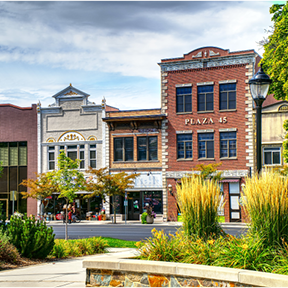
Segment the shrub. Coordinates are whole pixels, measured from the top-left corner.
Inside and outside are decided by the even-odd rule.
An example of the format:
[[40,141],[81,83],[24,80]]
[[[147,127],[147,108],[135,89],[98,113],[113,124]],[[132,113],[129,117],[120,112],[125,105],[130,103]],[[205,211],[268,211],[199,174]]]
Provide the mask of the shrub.
[[143,212],[141,216],[141,223],[143,224],[147,224],[147,223],[146,219],[148,214],[146,213],[148,212]]
[[54,244],[54,236],[52,227],[48,228],[45,222],[41,221],[36,221],[34,217],[31,219],[24,215],[23,220],[17,217],[12,216],[9,224],[7,228],[8,234],[10,236],[11,242],[17,249],[21,255],[21,256],[29,258],[37,258],[42,259],[46,257],[50,252],[53,248]]
[[182,259],[184,254],[183,252],[184,246],[182,240],[185,235],[181,232],[177,232],[175,236],[171,234],[168,236],[162,231],[157,231],[155,228],[151,231],[153,236],[142,242],[141,241],[136,243],[136,246],[140,248],[141,257],[142,259],[158,261],[178,262]]
[[214,238],[224,234],[223,230],[218,222],[218,207],[220,203],[221,196],[220,191],[220,187],[216,181],[205,180],[197,175],[193,175],[192,177],[186,177],[182,178],[181,185],[177,185],[177,198],[179,207],[181,211],[184,231],[188,235],[192,235],[207,239],[213,235]]
[[10,239],[6,232],[2,229],[0,229],[0,261],[6,263],[16,263],[20,260],[20,256],[18,251],[14,245],[9,242]]
[[55,240],[55,244],[52,251],[51,250],[50,256],[57,258],[77,257],[85,255],[89,255],[101,253],[104,253],[107,246],[107,244],[105,240],[104,240],[100,237],[94,237],[86,239],[69,240],[57,239]]
[[[263,238],[263,243],[268,246],[276,247],[288,241],[288,178],[284,177],[277,173],[273,173],[271,170],[259,176],[255,175],[251,178],[246,178],[246,183],[243,189],[244,195],[243,200],[243,204],[251,222],[249,232],[254,238]],[[282,243],[281,239],[285,240]]]

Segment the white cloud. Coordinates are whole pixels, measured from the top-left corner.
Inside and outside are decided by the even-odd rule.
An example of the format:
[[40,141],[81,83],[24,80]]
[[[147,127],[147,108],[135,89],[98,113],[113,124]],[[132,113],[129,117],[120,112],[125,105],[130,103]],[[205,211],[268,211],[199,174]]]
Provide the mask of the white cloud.
[[[269,2],[189,2],[101,2],[0,2],[0,63],[9,66],[8,77],[6,71],[0,71],[0,93],[4,95],[11,94],[9,85],[27,95],[18,101],[22,103],[30,99],[35,103],[36,98],[44,99],[56,93],[55,88],[63,89],[69,84],[70,78],[76,79],[78,83],[87,83],[86,79],[88,73],[112,78],[106,80],[109,84],[103,94],[112,98],[120,108],[128,106],[139,107],[139,99],[149,97],[144,93],[152,93],[151,101],[146,101],[144,105],[160,106],[160,95],[156,96],[160,89],[145,89],[146,83],[141,87],[140,82],[147,79],[158,80],[160,85],[160,69],[157,64],[164,58],[177,57],[203,46],[216,46],[233,51],[252,49],[262,53],[256,42],[261,40],[265,35],[264,31],[270,25]],[[116,75],[129,78],[129,87],[131,92],[127,94],[121,85],[115,85],[115,79]],[[92,91],[97,91],[98,81],[91,78],[89,85]],[[57,71],[57,77],[44,71],[46,67],[50,72]],[[124,97],[129,105],[123,104],[123,100],[117,100]],[[25,74],[25,66],[30,67]],[[7,99],[0,97],[1,102]],[[19,64],[23,68],[18,71]],[[117,98],[115,94],[122,95]]]

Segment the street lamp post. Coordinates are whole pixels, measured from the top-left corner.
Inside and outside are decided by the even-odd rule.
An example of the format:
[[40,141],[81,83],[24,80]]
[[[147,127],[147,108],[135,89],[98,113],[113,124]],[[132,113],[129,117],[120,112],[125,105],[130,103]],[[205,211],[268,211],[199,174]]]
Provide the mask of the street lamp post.
[[256,106],[256,150],[257,170],[258,174],[260,173],[262,165],[261,157],[262,153],[261,154],[262,139],[261,135],[262,131],[261,122],[262,122],[261,115],[262,109],[262,105],[265,100],[268,93],[269,87],[272,81],[269,77],[269,76],[264,73],[262,67],[262,63],[259,70],[249,81],[250,89],[252,97],[255,102]]

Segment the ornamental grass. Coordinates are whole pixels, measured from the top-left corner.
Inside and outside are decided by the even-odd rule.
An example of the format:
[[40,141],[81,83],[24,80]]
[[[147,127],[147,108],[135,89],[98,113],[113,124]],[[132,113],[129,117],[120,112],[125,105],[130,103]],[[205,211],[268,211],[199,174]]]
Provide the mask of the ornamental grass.
[[182,178],[181,184],[176,185],[177,191],[177,200],[182,216],[184,232],[188,235],[198,237],[205,239],[212,237],[216,238],[224,233],[218,221],[218,209],[221,197],[220,187],[216,181],[209,180],[205,180],[197,175],[192,175],[194,176]]
[[246,182],[243,188],[243,205],[251,222],[249,232],[251,237],[263,239],[263,245],[274,247],[283,246],[283,243],[288,243],[288,177],[284,177],[270,170],[259,176],[255,175],[251,178],[246,178]]

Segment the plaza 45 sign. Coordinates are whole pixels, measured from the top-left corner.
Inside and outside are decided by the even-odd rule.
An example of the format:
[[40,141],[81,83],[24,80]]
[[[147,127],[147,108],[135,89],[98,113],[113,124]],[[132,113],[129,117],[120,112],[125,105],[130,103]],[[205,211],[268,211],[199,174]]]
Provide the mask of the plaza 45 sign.
[[[214,124],[215,118],[213,121],[213,118],[200,118],[198,119],[185,119],[185,125],[201,125],[210,124]],[[220,117],[220,118],[215,121],[217,121],[222,124],[224,124],[228,122],[228,121],[227,117]]]

